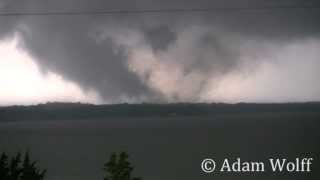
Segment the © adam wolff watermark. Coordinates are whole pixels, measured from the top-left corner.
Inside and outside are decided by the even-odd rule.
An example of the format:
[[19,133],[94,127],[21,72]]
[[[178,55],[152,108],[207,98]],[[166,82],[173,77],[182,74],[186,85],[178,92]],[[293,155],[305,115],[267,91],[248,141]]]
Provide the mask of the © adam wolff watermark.
[[242,161],[240,157],[232,160],[227,158],[219,162],[212,159],[208,158],[201,161],[201,170],[206,173],[221,172],[271,172],[312,172],[312,164],[313,158],[296,158],[292,160],[277,158],[269,158],[266,162],[262,161]]

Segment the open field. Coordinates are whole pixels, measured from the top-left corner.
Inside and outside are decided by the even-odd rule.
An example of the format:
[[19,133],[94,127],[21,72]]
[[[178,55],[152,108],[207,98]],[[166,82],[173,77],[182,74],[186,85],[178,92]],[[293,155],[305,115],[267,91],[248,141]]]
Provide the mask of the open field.
[[[11,153],[28,149],[42,167],[47,168],[48,172],[46,179],[51,180],[78,180],[99,179],[103,178],[102,166],[112,152],[127,151],[132,162],[135,166],[135,174],[149,180],[177,180],[242,179],[259,179],[264,180],[279,179],[296,180],[319,179],[320,157],[320,113],[315,105],[315,110],[308,111],[303,108],[299,111],[285,110],[279,111],[275,105],[274,112],[260,110],[228,113],[224,112],[202,116],[197,115],[193,116],[176,113],[175,115],[162,117],[158,116],[107,117],[75,119],[43,120],[35,119],[8,121],[0,121],[0,151],[5,151]],[[315,158],[311,173],[272,173],[268,172],[252,174],[248,173],[229,173],[205,174],[201,172],[200,163],[206,157],[213,158],[219,162],[224,158],[234,159],[240,157],[244,160],[266,161],[269,157],[293,159],[297,157],[311,157]]]

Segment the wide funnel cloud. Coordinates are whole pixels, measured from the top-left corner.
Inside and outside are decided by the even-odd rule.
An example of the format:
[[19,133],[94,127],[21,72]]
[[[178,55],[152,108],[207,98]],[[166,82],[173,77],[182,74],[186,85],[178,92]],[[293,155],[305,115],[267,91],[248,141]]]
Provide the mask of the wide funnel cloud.
[[[320,36],[319,10],[312,8],[271,8],[282,6],[305,6],[304,1],[252,1],[240,2],[235,0],[221,1],[183,1],[178,0],[164,1],[107,1],[69,0],[65,1],[33,0],[20,1],[16,0],[0,0],[0,12],[67,12],[115,10],[197,8],[254,7],[250,10],[237,10],[204,12],[103,14],[20,16],[0,16],[0,40],[19,39],[19,47],[29,53],[43,74],[52,72],[77,85],[84,91],[98,93],[101,103],[138,102],[210,102],[214,101],[233,102],[245,101],[254,102],[315,101],[320,100],[320,86],[317,81],[320,76]],[[316,7],[320,3],[315,2],[306,4],[310,7]],[[253,9],[256,7],[266,7],[266,9]]]

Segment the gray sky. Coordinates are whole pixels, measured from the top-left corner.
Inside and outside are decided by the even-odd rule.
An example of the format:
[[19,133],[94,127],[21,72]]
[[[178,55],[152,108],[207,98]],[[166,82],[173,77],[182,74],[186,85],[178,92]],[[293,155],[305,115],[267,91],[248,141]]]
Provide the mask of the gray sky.
[[[49,101],[83,101],[95,103],[143,102],[210,102],[214,101],[225,102],[265,102],[320,101],[319,69],[320,65],[320,37],[319,9],[283,9],[274,9],[233,11],[167,13],[121,14],[66,16],[12,16],[0,17],[0,104],[30,104]],[[318,1],[286,0],[218,0],[173,0],[151,1],[139,0],[131,1],[117,0],[113,1],[66,0],[51,1],[47,0],[0,0],[0,12],[41,12],[121,10],[187,8],[210,8],[304,6],[320,6]]]

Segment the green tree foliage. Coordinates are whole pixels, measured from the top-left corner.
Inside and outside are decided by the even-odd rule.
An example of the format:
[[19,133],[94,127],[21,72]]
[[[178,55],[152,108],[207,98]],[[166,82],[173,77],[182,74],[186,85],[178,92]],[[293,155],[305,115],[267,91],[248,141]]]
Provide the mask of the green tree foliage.
[[136,177],[132,177],[132,174],[133,168],[131,164],[128,160],[129,157],[127,153],[126,152],[122,152],[118,154],[114,153],[110,156],[110,158],[108,162],[104,164],[104,168],[103,168],[106,173],[106,178],[105,176],[104,180],[141,180],[141,178]]
[[36,162],[30,160],[29,154],[30,153],[26,152],[23,161],[22,160],[21,153],[18,153],[15,155],[10,159],[6,153],[2,153],[0,157],[0,180],[43,180],[46,172],[46,170],[41,170],[36,166]]

